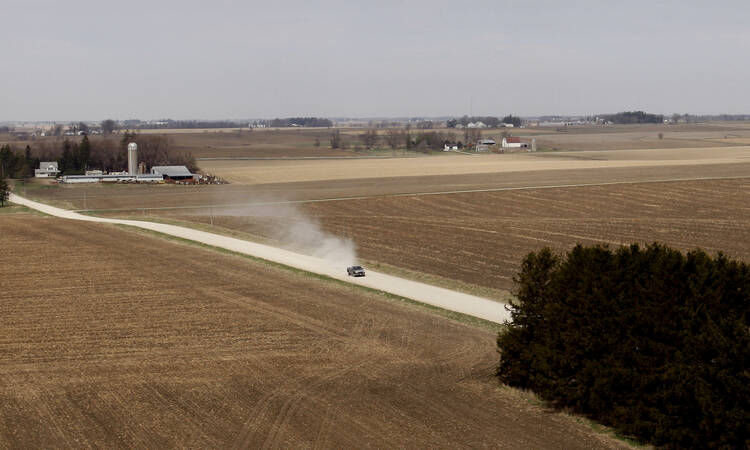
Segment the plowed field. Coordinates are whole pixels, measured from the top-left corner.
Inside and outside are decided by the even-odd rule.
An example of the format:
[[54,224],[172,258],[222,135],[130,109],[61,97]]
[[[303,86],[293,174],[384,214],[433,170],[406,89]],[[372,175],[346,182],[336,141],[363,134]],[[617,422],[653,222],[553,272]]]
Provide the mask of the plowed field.
[[0,292],[0,447],[110,447],[141,448],[206,447],[323,447],[338,448],[385,447],[615,448],[623,444],[595,433],[569,416],[548,412],[515,390],[499,389],[491,374],[496,360],[494,333],[451,321],[416,308],[333,282],[323,281],[235,256],[164,240],[117,227],[29,215],[1,215],[0,224],[2,273]]
[[322,221],[330,231],[345,230],[355,239],[362,257],[470,283],[504,289],[513,288],[512,278],[518,271],[521,259],[527,252],[549,246],[559,251],[566,250],[578,243],[586,244],[603,243],[614,245],[660,241],[687,251],[698,246],[712,253],[723,251],[729,255],[750,260],[750,179],[605,186],[391,198],[308,204],[304,209]]
[[[355,241],[361,258],[476,285],[499,289],[513,289],[512,277],[518,272],[520,262],[525,253],[549,246],[561,252],[578,243],[586,244],[603,243],[614,245],[660,241],[687,251],[699,246],[710,252],[723,251],[732,256],[750,259],[750,179],[612,185],[400,197],[388,197],[304,204],[299,207],[307,214],[320,221],[328,232],[349,237]],[[272,237],[289,219],[286,210],[266,206],[261,208],[225,209],[218,208],[213,211],[215,224],[259,236]],[[207,223],[208,216],[183,215],[178,211],[159,211],[160,216]]]
[[490,173],[500,176],[507,173],[568,170],[669,167],[717,164],[732,164],[747,163],[750,158],[750,146],[735,147],[689,148],[597,151],[521,153],[473,155],[446,155],[414,158],[372,159],[239,161],[233,160],[201,161],[201,169],[221,176],[236,184],[259,184],[279,182],[303,182],[321,180],[336,180],[392,177],[458,175]]

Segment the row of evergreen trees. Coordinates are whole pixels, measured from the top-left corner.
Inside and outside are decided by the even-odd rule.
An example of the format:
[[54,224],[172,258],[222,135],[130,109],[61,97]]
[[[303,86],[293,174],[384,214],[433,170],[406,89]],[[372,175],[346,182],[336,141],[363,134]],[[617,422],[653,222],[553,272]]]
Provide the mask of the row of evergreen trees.
[[562,259],[547,249],[526,255],[518,279],[518,301],[511,309],[513,321],[506,332],[499,334],[497,343],[502,356],[496,373],[501,381],[513,386],[532,390],[551,403],[587,415],[624,433],[654,444],[677,448],[750,448],[750,268],[746,263],[731,260],[721,254],[714,258],[699,250],[685,254],[655,243],[645,248],[635,245],[612,251],[605,247],[576,247]]
[[34,176],[34,169],[38,167],[39,163],[39,159],[32,156],[31,148],[27,145],[23,153],[14,151],[10,144],[5,144],[0,149],[0,179],[7,178],[22,178]]
[[654,123],[663,123],[664,119],[664,116],[659,114],[650,114],[643,111],[627,111],[614,114],[602,116],[603,118],[616,124],[631,124]]
[[290,127],[294,126],[313,127],[332,127],[333,123],[330,119],[315,117],[293,117],[289,118],[278,118],[268,121],[264,121],[269,127]]

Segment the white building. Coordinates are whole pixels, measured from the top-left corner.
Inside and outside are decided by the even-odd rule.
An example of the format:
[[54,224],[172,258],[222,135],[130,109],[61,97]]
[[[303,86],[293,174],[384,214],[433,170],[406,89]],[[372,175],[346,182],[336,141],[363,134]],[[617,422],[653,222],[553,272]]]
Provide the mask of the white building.
[[184,166],[153,166],[151,169],[151,174],[158,174],[163,176],[164,178],[174,180],[197,179],[197,175],[192,173]]
[[110,173],[111,174],[91,175],[78,175],[62,176],[59,180],[63,183],[69,184],[78,183],[133,183],[159,183],[163,182],[163,175],[146,174],[132,175],[125,173],[116,174]]
[[526,145],[521,142],[519,137],[511,136],[506,136],[508,137],[503,137],[502,143],[501,144],[502,148],[519,148],[523,147],[528,145]]
[[35,169],[35,177],[39,178],[48,177],[56,177],[59,172],[58,167],[58,163],[55,161],[51,162],[40,162],[40,166],[39,169]]

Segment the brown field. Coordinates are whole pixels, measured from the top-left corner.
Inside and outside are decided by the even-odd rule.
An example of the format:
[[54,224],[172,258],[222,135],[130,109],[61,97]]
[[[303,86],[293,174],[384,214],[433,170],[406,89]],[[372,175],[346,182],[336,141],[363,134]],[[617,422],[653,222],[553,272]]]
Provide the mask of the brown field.
[[[359,256],[365,260],[483,287],[510,291],[513,287],[512,279],[524,254],[548,246],[563,252],[577,243],[587,244],[602,243],[614,245],[660,241],[687,251],[699,247],[712,253],[723,251],[732,256],[750,260],[750,178],[732,180],[694,181],[519,190],[477,193],[371,198],[341,201],[304,203],[298,207],[333,234],[352,238],[357,244]],[[258,208],[212,208],[213,222],[218,229],[232,230],[277,245],[282,243],[273,241],[274,231],[295,219],[284,216],[286,204],[277,215],[269,205]],[[209,224],[207,209],[185,210],[149,210],[150,217]],[[133,211],[107,215],[133,217]]]
[[262,184],[282,182],[300,182],[307,181],[419,176],[464,175],[487,173],[497,174],[538,171],[605,169],[636,167],[724,164],[734,164],[750,162],[750,146],[728,147],[633,150],[582,152],[489,154],[481,155],[464,155],[448,154],[422,158],[363,159],[268,161],[201,161],[202,168],[211,173],[217,174],[236,184]]
[[403,303],[334,282],[324,281],[236,256],[173,242],[117,227],[29,215],[1,215],[3,274],[0,280],[0,448],[79,447],[172,448],[176,447],[353,448],[373,447],[452,448],[615,448],[624,444],[594,431],[571,416],[550,412],[525,393],[498,387],[491,373],[496,360],[494,333],[455,322]]
[[[167,241],[120,228],[53,219],[16,210],[0,215],[1,261],[11,269],[0,278],[2,389],[0,447],[98,446],[117,447],[442,447],[585,448],[621,445],[562,414],[549,413],[530,396],[497,386],[491,374],[496,360],[494,333],[442,318],[424,310],[334,282],[323,281],[239,257]],[[203,168],[235,181],[222,186],[128,185],[51,186],[17,183],[15,192],[65,208],[99,210],[96,214],[181,221],[276,244],[274,230],[292,220],[266,205],[258,215],[252,203],[301,201],[281,208],[298,208],[332,234],[353,238],[364,261],[409,276],[421,275],[494,292],[511,290],[523,254],[548,246],[562,252],[576,243],[626,244],[659,241],[687,250],[696,247],[750,260],[750,152],[743,124],[669,127],[656,150],[653,140],[662,126],[613,127],[604,131],[585,128],[564,133],[528,129],[541,143],[550,136],[562,148],[612,150],[475,156],[435,156],[394,160],[262,161],[200,161]],[[248,136],[229,131],[172,134],[174,145],[207,156],[308,156],[315,151],[309,138],[321,130],[262,131]],[[488,189],[498,191],[402,196],[406,194]],[[710,177],[735,179],[662,181]]]
[[[524,130],[518,130],[514,135],[536,137],[539,149],[576,150],[615,150],[665,148],[694,148],[745,145],[742,141],[750,137],[750,124],[746,122],[713,122],[706,124],[693,124],[663,125],[659,124],[568,127],[568,131],[560,132],[553,128],[533,128],[534,135]],[[663,139],[658,139],[661,132]]]
[[380,177],[299,182],[279,182],[263,184],[240,184],[197,186],[153,185],[110,185],[106,184],[62,185],[52,184],[45,180],[34,180],[30,183],[16,182],[18,194],[64,208],[98,210],[123,209],[145,215],[150,209],[179,208],[205,209],[210,206],[241,205],[269,201],[296,201],[409,194],[416,193],[464,190],[507,189],[528,187],[627,182],[640,182],[692,178],[721,177],[744,177],[750,175],[750,162],[731,164],[709,164],[644,167],[621,167],[602,169],[537,170],[517,172],[394,177],[382,172]]
[[578,242],[622,243],[663,241],[683,249],[698,247],[748,258],[744,180],[576,187],[552,189],[380,198],[399,194],[644,181],[715,177],[750,177],[750,146],[731,147],[536,153],[473,156],[451,155],[404,159],[368,160],[242,161],[210,161],[209,169],[237,183],[223,186],[71,186],[30,189],[30,196],[73,209],[116,209],[118,217],[149,216],[215,225],[257,239],[268,239],[277,225],[273,217],[252,218],[253,210],[222,212],[222,206],[342,198],[350,199],[306,204],[301,209],[321,222],[330,233],[354,237],[364,260],[494,289],[509,290],[522,255],[547,245],[562,251]]
[[[354,152],[330,148],[330,141],[331,129],[299,129],[257,130],[250,132],[246,129],[240,132],[234,131],[191,133],[176,132],[167,134],[174,149],[191,152],[196,158],[211,157],[282,157],[355,156]],[[320,142],[320,146],[315,148],[314,144],[316,137]]]
[[[662,241],[686,250],[699,246],[711,252],[724,251],[733,256],[750,259],[750,208],[747,201],[750,191],[750,179],[735,179],[631,184],[402,197],[386,197],[300,204],[299,208],[322,223],[329,232],[353,238],[358,246],[360,256],[367,260],[485,287],[508,290],[512,288],[511,280],[523,255],[546,245],[562,251],[577,243],[621,243]],[[273,235],[272,231],[284,220],[274,216],[273,207],[264,206],[262,215],[254,218],[254,208],[245,208],[239,215],[232,207],[227,212],[218,207],[212,208],[213,221],[218,230],[239,231],[251,238],[265,240]],[[143,216],[207,224],[209,220],[207,207],[192,209],[125,211],[109,214],[122,217]],[[175,204],[185,200],[184,196],[135,195],[127,197],[89,196],[88,203],[102,207],[125,206],[131,201],[149,199],[152,204],[170,200]],[[73,202],[80,205],[80,197]]]

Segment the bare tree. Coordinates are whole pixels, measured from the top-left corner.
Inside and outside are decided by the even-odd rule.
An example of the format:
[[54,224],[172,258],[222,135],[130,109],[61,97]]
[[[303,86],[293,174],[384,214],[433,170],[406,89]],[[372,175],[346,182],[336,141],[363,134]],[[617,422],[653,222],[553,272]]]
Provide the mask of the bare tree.
[[330,141],[332,150],[333,149],[337,149],[341,147],[341,139],[340,130],[335,129],[337,130],[333,130]]
[[107,120],[102,121],[100,125],[104,134],[112,134],[117,128],[117,124],[114,120],[110,119],[105,119]]
[[398,129],[392,128],[387,131],[385,137],[385,141],[387,145],[391,147],[391,149],[395,149],[399,147],[404,141],[403,132]]
[[360,135],[361,140],[363,144],[367,149],[371,149],[376,145],[378,136],[376,129],[369,129],[364,133]]
[[465,145],[470,146],[474,144],[481,139],[481,130],[477,128],[472,128],[466,127],[464,130],[464,139]]

